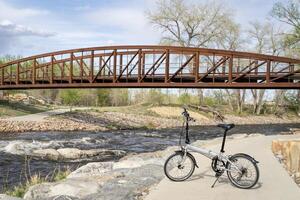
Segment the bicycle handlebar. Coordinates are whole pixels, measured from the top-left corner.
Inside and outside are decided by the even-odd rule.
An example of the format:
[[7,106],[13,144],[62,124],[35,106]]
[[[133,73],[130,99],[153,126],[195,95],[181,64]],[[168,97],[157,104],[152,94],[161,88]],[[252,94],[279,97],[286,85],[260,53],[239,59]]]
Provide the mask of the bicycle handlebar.
[[186,121],[191,121],[195,122],[196,120],[194,118],[190,117],[190,116],[186,108],[184,106],[183,108],[184,112],[183,110],[182,114],[186,119]]

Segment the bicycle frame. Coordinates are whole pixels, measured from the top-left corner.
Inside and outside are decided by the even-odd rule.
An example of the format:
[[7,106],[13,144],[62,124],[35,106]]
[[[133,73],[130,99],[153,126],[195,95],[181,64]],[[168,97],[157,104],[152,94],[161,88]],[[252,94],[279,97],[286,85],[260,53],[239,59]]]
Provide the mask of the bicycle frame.
[[185,149],[186,152],[194,152],[202,154],[202,155],[208,157],[206,158],[213,159],[215,157],[221,155],[211,150],[199,147],[196,147],[189,144],[188,144],[184,147],[182,148]]
[[[200,154],[212,160],[213,158],[218,157],[218,159],[224,162],[225,163],[230,163],[233,168],[237,170],[237,171],[241,173],[241,172],[238,166],[237,166],[230,160],[228,156],[224,155],[223,151],[218,153],[213,151],[205,148],[197,147],[193,146],[189,144],[184,145],[186,146],[181,146],[182,150],[183,150],[184,154],[182,161],[178,164],[181,164],[185,162],[187,152],[195,152]],[[226,171],[232,171],[230,170],[229,170],[224,166],[222,169]]]

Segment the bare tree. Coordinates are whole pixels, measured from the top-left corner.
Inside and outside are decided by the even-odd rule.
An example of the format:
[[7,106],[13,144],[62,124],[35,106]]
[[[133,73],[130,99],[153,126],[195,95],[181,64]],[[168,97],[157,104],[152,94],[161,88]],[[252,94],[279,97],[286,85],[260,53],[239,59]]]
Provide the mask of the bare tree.
[[281,115],[283,110],[282,111],[282,107],[284,104],[285,97],[286,91],[287,90],[276,90],[275,93],[274,102],[275,100],[274,111],[273,110],[274,114],[279,116]]
[[226,28],[226,22],[231,20],[231,11],[222,5],[222,4],[215,1],[211,1],[204,4],[200,3],[193,4],[189,4],[182,0],[158,0],[156,9],[148,12],[148,17],[151,23],[163,32],[163,36],[161,40],[161,43],[172,45],[203,47],[208,47],[214,45],[216,39],[220,37]]
[[289,0],[286,4],[279,2],[275,3],[271,12],[271,15],[275,18],[284,23],[287,24],[293,28],[294,29],[290,32],[286,33],[285,41],[285,45],[289,47],[298,49],[298,53],[299,52],[300,44],[300,1],[298,0]]
[[243,47],[246,42],[241,36],[241,26],[230,19],[225,22],[226,29],[223,29],[223,31],[218,37],[216,41],[216,47],[218,48],[236,51],[237,50],[243,49]]
[[[283,52],[282,51],[283,49],[281,43],[282,39],[282,35],[280,29],[278,29],[272,24],[268,22],[263,23],[257,22],[254,22],[250,23],[251,27],[248,31],[248,35],[251,40],[254,44],[254,48],[255,52],[260,53],[264,53],[274,55],[278,55]],[[263,103],[264,103],[265,91],[264,89],[257,90],[252,88],[251,92],[253,99],[253,113],[258,114],[260,114],[262,109]],[[277,66],[272,66],[275,67]]]

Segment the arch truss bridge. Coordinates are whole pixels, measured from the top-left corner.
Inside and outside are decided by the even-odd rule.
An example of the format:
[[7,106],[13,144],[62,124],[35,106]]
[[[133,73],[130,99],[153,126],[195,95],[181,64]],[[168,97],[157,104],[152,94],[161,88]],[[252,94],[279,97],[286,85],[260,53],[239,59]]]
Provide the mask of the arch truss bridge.
[[5,63],[0,65],[0,89],[21,89],[44,88],[81,88],[122,87],[133,88],[140,87],[145,88],[149,87],[154,88],[267,88],[300,89],[300,60],[282,57],[243,52],[211,49],[178,47],[164,46],[111,46],[109,47],[99,47],[76,49],[54,52],[28,57]]

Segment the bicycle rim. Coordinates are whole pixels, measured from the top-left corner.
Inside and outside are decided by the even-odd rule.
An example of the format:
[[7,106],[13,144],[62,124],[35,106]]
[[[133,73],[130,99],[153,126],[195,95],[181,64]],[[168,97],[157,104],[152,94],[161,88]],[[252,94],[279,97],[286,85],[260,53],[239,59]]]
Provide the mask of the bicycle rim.
[[245,156],[236,156],[231,159],[233,164],[232,166],[230,163],[228,169],[227,173],[228,177],[232,184],[239,188],[248,189],[253,187],[257,182],[259,177],[259,173],[257,165],[252,160]]
[[186,158],[183,163],[183,153],[176,153],[174,154],[168,158],[165,164],[164,169],[166,175],[170,180],[175,181],[183,181],[189,178],[193,173],[195,168],[195,164],[192,158],[187,154]]

